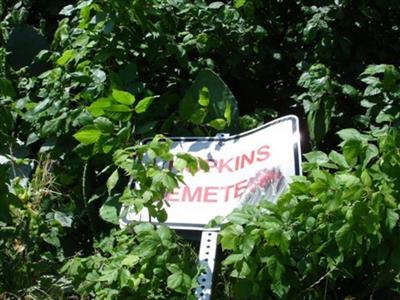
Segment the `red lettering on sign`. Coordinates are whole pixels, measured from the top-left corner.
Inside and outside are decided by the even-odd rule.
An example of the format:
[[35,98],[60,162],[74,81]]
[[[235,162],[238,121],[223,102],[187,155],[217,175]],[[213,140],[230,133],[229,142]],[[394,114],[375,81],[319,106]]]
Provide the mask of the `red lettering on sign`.
[[[214,197],[217,196],[217,192],[219,189],[219,187],[212,186],[210,187],[205,187],[204,198],[203,202],[216,202],[219,200]],[[215,198],[213,199],[209,199],[213,197]]]
[[167,201],[176,201],[174,202],[179,201],[179,190],[180,189],[176,188],[172,191],[174,192],[167,193],[165,197]]
[[239,169],[240,165],[240,156],[237,156],[235,160],[235,171],[237,171]]
[[193,202],[195,201],[199,202],[201,201],[202,191],[202,187],[196,187],[194,191],[192,193],[190,187],[186,186],[183,187],[182,198],[182,202],[188,201],[189,202]]
[[238,198],[242,195],[245,190],[247,186],[247,179],[245,179],[235,184],[234,194],[234,198]]
[[234,185],[228,185],[230,186],[226,186],[225,189],[225,201],[226,203],[229,199],[229,197],[231,189],[235,188],[234,187]]
[[264,145],[257,149],[258,150],[253,150],[249,153],[238,155],[234,157],[228,158],[227,159],[223,158],[216,160],[212,158],[208,158],[208,162],[210,169],[215,168],[218,173],[229,172],[233,172],[247,167],[252,165],[256,162],[261,162],[267,160],[271,155],[270,148],[268,145]]
[[241,163],[240,167],[243,168],[245,167],[246,161],[248,165],[251,165],[253,163],[255,155],[255,151],[253,151],[255,150],[251,151],[250,157],[249,157],[245,154],[244,153],[241,157]]
[[219,173],[222,173],[224,168],[226,168],[228,172],[233,172],[233,171],[229,165],[230,161],[231,162],[233,158],[231,158],[229,159],[224,162],[224,160],[222,159],[219,160],[219,164],[218,169]]
[[257,161],[260,162],[266,160],[270,157],[271,154],[269,150],[271,148],[267,145],[265,145],[261,147],[257,150],[257,156],[258,154]]

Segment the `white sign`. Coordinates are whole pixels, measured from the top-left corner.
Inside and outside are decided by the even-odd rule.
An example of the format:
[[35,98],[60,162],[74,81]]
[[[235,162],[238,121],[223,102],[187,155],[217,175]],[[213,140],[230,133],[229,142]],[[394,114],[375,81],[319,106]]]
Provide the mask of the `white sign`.
[[[183,174],[185,183],[176,188],[173,192],[166,195],[165,199],[169,205],[165,207],[168,215],[166,225],[178,229],[189,229],[202,230],[211,219],[218,216],[226,216],[234,209],[246,203],[255,204],[263,199],[274,202],[290,181],[291,176],[301,174],[300,164],[300,137],[297,117],[290,115],[273,121],[258,128],[234,136],[222,135],[214,137],[186,138],[173,138],[172,153],[187,152],[194,156],[200,157],[209,162],[210,172],[199,171],[194,176],[185,170]],[[121,226],[133,220],[141,220],[148,221],[149,217],[145,212],[138,215],[133,212],[128,212],[121,220]]]

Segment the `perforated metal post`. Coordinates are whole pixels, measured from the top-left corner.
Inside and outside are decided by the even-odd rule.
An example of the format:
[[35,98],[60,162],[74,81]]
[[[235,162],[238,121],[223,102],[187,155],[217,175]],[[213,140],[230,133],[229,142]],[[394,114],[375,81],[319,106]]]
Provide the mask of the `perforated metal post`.
[[215,263],[217,242],[218,231],[203,231],[201,237],[200,247],[199,254],[199,263],[202,268],[202,271],[198,278],[199,287],[196,289],[195,294],[198,300],[211,300],[212,285],[213,275]]

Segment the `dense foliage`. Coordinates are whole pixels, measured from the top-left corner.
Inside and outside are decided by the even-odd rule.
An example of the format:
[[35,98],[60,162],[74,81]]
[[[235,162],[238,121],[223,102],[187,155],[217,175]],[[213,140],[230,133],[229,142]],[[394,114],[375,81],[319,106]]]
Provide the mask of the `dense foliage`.
[[[71,298],[122,299],[190,299],[196,283],[196,244],[185,241],[170,229],[146,224],[133,224],[122,231],[118,226],[118,215],[122,205],[129,205],[139,211],[145,207],[161,222],[166,219],[161,198],[181,181],[181,176],[150,163],[142,164],[143,156],[174,161],[178,170],[189,169],[192,173],[208,167],[203,161],[184,153],[171,156],[167,136],[201,136],[224,132],[234,133],[253,128],[278,116],[294,113],[301,118],[303,146],[306,151],[303,176],[295,178],[288,191],[274,204],[267,202],[257,207],[247,207],[230,215],[220,234],[223,260],[218,271],[214,294],[217,299],[388,299],[400,294],[400,257],[396,251],[400,244],[399,210],[400,176],[400,40],[400,5],[397,0],[313,0],[283,1],[247,0],[222,1],[152,0],[83,0],[77,1],[9,0],[0,3],[0,298],[55,299]],[[144,146],[138,142],[147,137],[155,137]],[[138,183],[142,189],[133,189],[133,183]]]

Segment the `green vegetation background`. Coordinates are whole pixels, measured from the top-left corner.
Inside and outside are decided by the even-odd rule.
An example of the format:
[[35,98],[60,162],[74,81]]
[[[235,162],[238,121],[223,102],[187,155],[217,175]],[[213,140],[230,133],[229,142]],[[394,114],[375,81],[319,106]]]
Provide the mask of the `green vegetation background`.
[[[222,132],[236,133],[253,128],[279,116],[296,113],[301,120],[302,146],[304,153],[304,176],[295,178],[288,191],[274,204],[266,202],[256,207],[247,207],[230,215],[220,234],[221,258],[214,286],[214,299],[398,299],[400,292],[400,230],[399,226],[400,158],[400,4],[398,0],[237,0],[233,1],[175,0],[87,0],[81,1],[3,0],[0,6],[0,299],[192,299],[197,277],[197,244],[185,241],[168,228],[135,223],[121,231],[117,223],[121,204],[131,205],[138,211],[145,207],[160,221],[167,218],[160,199],[180,182],[181,176],[140,161],[143,155],[174,161],[177,170],[207,168],[205,162],[187,154],[170,155],[168,141],[162,136],[207,136]],[[144,146],[137,143],[144,138],[156,136],[152,142]],[[141,190],[131,189],[134,182],[140,183]]]

